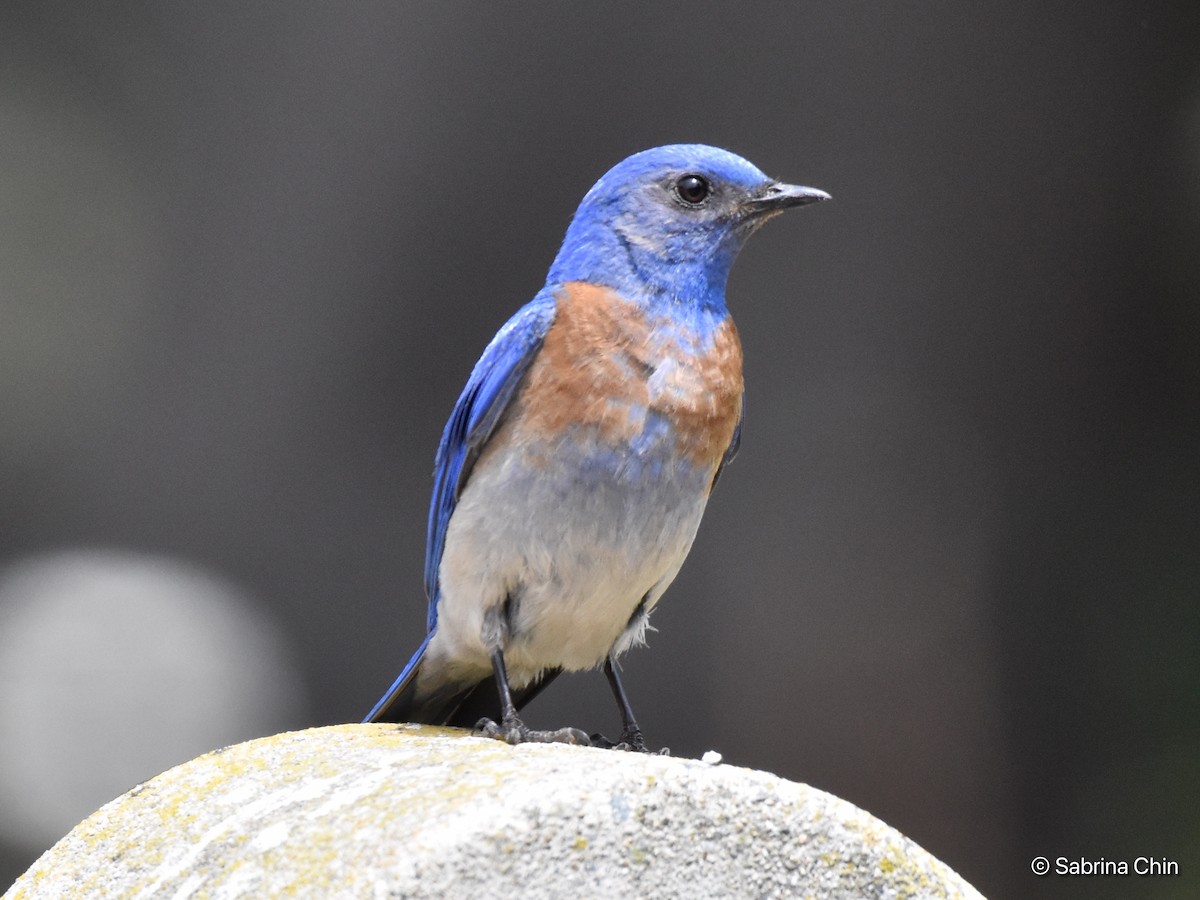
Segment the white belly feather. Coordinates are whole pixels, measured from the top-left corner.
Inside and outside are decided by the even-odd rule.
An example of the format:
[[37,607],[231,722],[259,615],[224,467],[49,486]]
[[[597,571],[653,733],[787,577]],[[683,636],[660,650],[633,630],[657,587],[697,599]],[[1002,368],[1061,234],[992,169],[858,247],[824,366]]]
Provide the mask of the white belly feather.
[[548,667],[578,670],[598,666],[612,649],[621,652],[641,639],[641,627],[626,632],[632,616],[645,597],[647,612],[677,574],[691,546],[707,501],[709,473],[668,459],[639,458],[636,471],[607,466],[612,450],[577,448],[569,441],[539,454],[528,446],[506,446],[473,474],[450,521],[440,572],[442,595],[431,656],[485,677],[492,667],[484,637],[489,615],[508,602],[504,620],[509,627],[502,644],[510,681],[518,689]]

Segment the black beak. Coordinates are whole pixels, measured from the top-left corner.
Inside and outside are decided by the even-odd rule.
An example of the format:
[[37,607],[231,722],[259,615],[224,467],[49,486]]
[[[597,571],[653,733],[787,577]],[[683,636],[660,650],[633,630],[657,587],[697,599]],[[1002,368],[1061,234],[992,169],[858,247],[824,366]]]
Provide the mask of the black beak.
[[781,211],[788,208],[819,202],[831,199],[830,194],[815,188],[775,182],[766,186],[744,201],[743,206],[753,214]]

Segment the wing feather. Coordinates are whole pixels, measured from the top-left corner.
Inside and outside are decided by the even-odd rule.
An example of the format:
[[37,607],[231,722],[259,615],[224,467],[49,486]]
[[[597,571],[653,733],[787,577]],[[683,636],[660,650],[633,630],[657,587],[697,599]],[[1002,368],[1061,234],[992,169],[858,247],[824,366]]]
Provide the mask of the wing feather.
[[429,602],[427,626],[431,632],[436,624],[440,566],[448,524],[477,459],[508,408],[554,320],[556,303],[553,293],[544,289],[505,324],[485,350],[472,372],[445,427],[435,458],[434,489],[428,518],[425,569],[425,588]]

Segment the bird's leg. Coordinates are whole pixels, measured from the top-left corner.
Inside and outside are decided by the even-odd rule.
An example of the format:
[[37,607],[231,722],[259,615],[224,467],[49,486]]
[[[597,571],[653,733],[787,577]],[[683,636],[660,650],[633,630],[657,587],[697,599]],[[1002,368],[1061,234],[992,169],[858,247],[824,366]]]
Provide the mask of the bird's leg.
[[622,720],[622,730],[615,748],[632,750],[639,752],[647,752],[643,736],[634,716],[632,709],[612,657],[611,653],[606,659],[604,668],[605,674],[620,711]]
[[[622,729],[619,739],[615,744],[599,734],[591,736],[592,745],[616,749],[647,753],[651,752],[646,745],[641,731],[636,721],[611,653],[606,659],[604,670],[622,717]],[[658,753],[669,756],[669,749],[664,748]]]
[[552,731],[537,731],[529,729],[519,718],[511,693],[502,650],[497,647],[491,653],[494,672],[501,708],[501,720],[499,724],[485,717],[475,724],[474,731],[478,734],[507,742],[513,745],[526,742],[550,742],[574,744],[587,746],[591,743],[586,734],[578,729],[568,727]]

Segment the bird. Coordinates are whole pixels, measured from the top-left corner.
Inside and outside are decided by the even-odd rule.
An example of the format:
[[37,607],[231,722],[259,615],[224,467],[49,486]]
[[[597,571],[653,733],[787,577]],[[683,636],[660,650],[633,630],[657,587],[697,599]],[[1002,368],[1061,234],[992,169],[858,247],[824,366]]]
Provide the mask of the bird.
[[[425,638],[364,721],[463,726],[508,743],[557,742],[649,752],[620,677],[618,658],[643,640],[651,613],[684,564],[714,485],[739,450],[745,408],[740,337],[726,305],[726,283],[735,258],[748,237],[784,210],[831,199],[823,190],[776,181],[735,153],[703,144],[673,144],[634,153],[597,180],[579,204],[541,290],[502,326],[473,368],[445,426],[436,452],[423,581],[428,603]],[[602,668],[619,709],[622,730],[616,741],[572,727],[539,732],[524,725],[519,711],[560,673]]]

